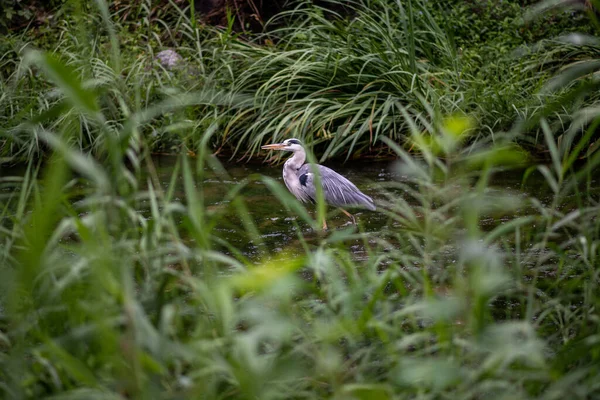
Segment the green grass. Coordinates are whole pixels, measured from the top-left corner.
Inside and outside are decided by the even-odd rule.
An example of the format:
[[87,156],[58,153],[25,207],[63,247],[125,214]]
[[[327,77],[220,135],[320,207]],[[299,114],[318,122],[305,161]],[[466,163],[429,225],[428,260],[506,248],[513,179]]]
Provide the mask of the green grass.
[[[347,2],[347,16],[301,2],[293,10],[282,13],[269,22],[266,33],[259,35],[241,35],[233,31],[234,15],[225,28],[214,28],[198,25],[190,19],[188,10],[166,5],[151,10],[141,2],[101,9],[92,4],[70,2],[63,7],[66,18],[46,29],[31,30],[2,39],[5,56],[1,59],[0,154],[5,160],[26,160],[46,153],[41,141],[21,129],[31,120],[53,131],[63,124],[74,123],[59,112],[61,99],[42,75],[23,58],[27,47],[41,46],[58,57],[81,76],[87,89],[99,95],[106,122],[101,130],[85,119],[71,140],[83,151],[96,153],[106,138],[106,127],[119,129],[132,111],[191,92],[212,90],[236,95],[236,104],[208,99],[203,104],[157,118],[142,131],[152,152],[175,153],[195,148],[208,126],[219,125],[209,146],[227,156],[255,158],[262,143],[294,136],[316,146],[323,159],[358,157],[366,155],[393,155],[380,139],[387,136],[408,148],[412,147],[410,119],[425,132],[429,121],[438,119],[440,115],[469,114],[475,121],[479,133],[470,140],[494,140],[495,133],[515,130],[515,121],[537,120],[541,114],[551,118],[552,125],[562,130],[582,105],[559,92],[543,90],[551,75],[565,65],[562,60],[576,61],[596,56],[593,45],[576,47],[564,40],[528,49],[546,23],[546,38],[581,27],[582,17],[553,17],[525,23],[515,4],[479,9],[477,5],[449,4],[446,10],[420,0],[400,2],[378,0]],[[538,128],[515,135],[516,140],[534,154],[543,156],[547,149]],[[184,57],[184,65],[169,72],[153,59],[160,49],[173,47]],[[473,31],[482,31],[477,43],[467,41]],[[596,104],[595,96],[585,98],[586,104]],[[466,22],[476,13],[482,20]],[[547,111],[548,104],[558,105]]]
[[[593,145],[598,121],[592,109],[580,109],[592,122],[558,132],[553,117],[561,114],[545,102],[517,138],[526,142],[529,132],[537,132],[550,161],[539,165],[515,144],[515,131],[481,133],[480,115],[469,116],[433,88],[432,75],[453,83],[457,70],[438,71],[422,59],[448,56],[433,22],[423,31],[414,11],[394,9],[396,19],[412,13],[412,38],[395,35],[393,22],[371,25],[367,9],[351,24],[336,26],[323,18],[320,26],[306,22],[318,16],[299,12],[307,30],[276,33],[283,38],[302,33],[320,51],[308,54],[293,41],[280,41],[278,52],[243,42],[227,29],[205,42],[200,30],[184,28],[178,33],[199,46],[179,48],[195,60],[200,77],[194,80],[184,72],[149,68],[151,53],[139,58],[110,46],[120,39],[111,19],[100,19],[105,36],[75,45],[83,33],[65,27],[61,53],[28,50],[7,81],[2,99],[3,158],[31,158],[20,174],[0,176],[0,391],[5,398],[74,398],[355,399],[465,399],[498,398],[523,399],[592,398],[599,397],[600,333],[600,231],[597,172],[600,155]],[[360,131],[374,106],[391,109],[379,112],[378,144],[396,157],[399,180],[377,185],[378,211],[388,218],[379,230],[341,229],[326,234],[306,233],[306,226],[318,230],[320,205],[316,216],[294,199],[278,181],[254,175],[232,187],[219,208],[207,208],[204,178],[209,171],[224,177],[224,170],[212,152],[216,145],[239,147],[277,138],[288,128],[325,158],[360,151],[370,130]],[[275,249],[263,235],[262,223],[249,212],[243,189],[252,179],[293,216],[298,248]],[[344,54],[342,42],[319,36],[324,29],[337,30],[336,38],[385,27],[372,34],[399,44],[397,73],[371,82],[369,74],[383,73],[385,52],[366,41]],[[175,144],[195,152],[193,159],[182,152],[168,182],[159,178],[150,152],[160,147],[160,135],[177,136]],[[494,187],[494,176],[526,167],[522,180],[526,186],[533,173],[543,177],[552,198]],[[341,76],[322,63],[339,52],[338,68],[373,90],[341,82],[325,84],[341,91],[335,95],[319,92],[323,80]],[[245,254],[217,228],[239,220],[242,234],[258,248],[255,254]],[[355,144],[341,130],[331,137],[319,137],[312,128],[329,129],[350,116]],[[411,81],[399,71],[419,71],[414,84],[424,91],[393,100],[379,99],[384,94],[399,96]],[[258,113],[267,113],[248,131],[265,132],[246,136],[237,126]],[[350,245],[365,248],[359,260]],[[560,94],[579,100],[566,86]],[[278,80],[290,87],[268,88]],[[254,96],[244,89],[252,87],[260,91]],[[242,64],[240,70],[222,68]],[[314,88],[302,86],[313,79]]]
[[[365,398],[420,397],[479,398],[504,394],[510,398],[592,397],[597,394],[598,221],[591,217],[599,212],[592,192],[575,194],[581,208],[559,210],[575,178],[551,169],[546,172],[560,182],[551,205],[543,206],[535,199],[516,194],[499,195],[487,183],[492,172],[512,166],[511,152],[494,148],[476,149],[467,159],[457,155],[452,164],[438,159],[429,147],[422,147],[424,163],[392,145],[402,161],[397,167],[410,179],[388,184],[381,196],[381,211],[389,216],[390,224],[377,232],[365,234],[340,231],[305,244],[305,254],[293,257],[265,249],[257,259],[221,254],[222,243],[212,231],[222,219],[238,213],[251,239],[260,240],[260,233],[242,206],[239,186],[230,193],[231,208],[209,213],[203,205],[202,170],[216,161],[203,153],[193,162],[182,156],[168,186],[160,185],[149,157],[138,159],[150,173],[147,182],[118,178],[128,169],[123,165],[99,164],[50,134],[46,139],[56,155],[38,182],[34,167],[20,180],[3,178],[2,185],[14,189],[3,198],[3,320],[2,389],[8,397],[40,398],[45,396],[162,398],[189,397],[224,398]],[[265,179],[266,187],[306,223],[317,225],[280,185]],[[483,217],[507,215],[528,204],[535,208],[524,217],[511,218],[486,233],[479,228]],[[354,260],[346,245],[363,240],[367,256],[361,261]],[[85,187],[85,202],[74,202],[82,193],[73,189],[72,172]],[[182,179],[185,194],[180,201],[174,199],[174,187]],[[150,219],[137,214],[142,202],[150,203]]]
[[[426,115],[435,107],[437,112],[450,113],[460,109],[450,92],[435,90],[449,86],[460,92],[459,65],[455,62],[456,56],[444,33],[436,24],[425,8],[416,2],[404,6],[399,2],[394,8],[375,3],[369,7],[352,3],[355,13],[351,21],[324,18],[322,9],[302,9],[281,15],[281,19],[298,21],[289,28],[281,28],[269,33],[268,37],[279,44],[273,48],[256,48],[254,54],[245,49],[240,56],[249,54],[253,61],[237,79],[235,89],[243,93],[249,90],[255,93],[254,110],[243,110],[235,117],[231,128],[232,134],[225,139],[238,143],[237,151],[245,151],[252,155],[265,140],[278,141],[287,136],[304,138],[315,144],[326,142],[323,158],[361,153],[380,146],[379,138],[385,135],[401,141],[407,132],[406,114],[413,116]],[[423,16],[417,21],[411,16],[418,12]]]

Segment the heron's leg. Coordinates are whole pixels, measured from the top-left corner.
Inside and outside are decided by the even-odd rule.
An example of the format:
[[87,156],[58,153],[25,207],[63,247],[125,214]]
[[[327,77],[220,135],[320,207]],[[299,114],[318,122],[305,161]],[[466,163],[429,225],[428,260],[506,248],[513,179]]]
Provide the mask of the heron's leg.
[[356,221],[354,216],[345,210],[341,208],[339,209],[351,219],[353,224],[356,225]]
[[323,220],[323,231],[327,231],[328,229],[325,218]]

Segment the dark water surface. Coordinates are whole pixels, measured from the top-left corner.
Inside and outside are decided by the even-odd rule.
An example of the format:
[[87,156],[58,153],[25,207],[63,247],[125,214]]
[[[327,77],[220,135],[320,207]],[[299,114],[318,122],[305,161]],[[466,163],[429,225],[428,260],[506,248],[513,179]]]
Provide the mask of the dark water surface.
[[[222,165],[227,172],[227,176],[222,176],[209,169],[205,170],[205,176],[203,180],[203,189],[205,205],[208,210],[228,209],[225,218],[219,218],[213,233],[233,245],[249,258],[260,255],[260,248],[255,239],[249,237],[235,207],[228,198],[228,194],[239,185],[244,185],[241,194],[250,218],[260,235],[260,240],[266,248],[266,252],[275,252],[286,251],[299,254],[304,254],[299,241],[298,229],[308,242],[319,239],[318,234],[300,218],[288,211],[285,207],[264,183],[260,180],[259,176],[271,177],[279,182],[286,192],[282,176],[283,164],[275,165],[252,163],[243,163],[235,164],[222,161]],[[378,182],[385,182],[391,180],[390,162],[363,162],[352,164],[326,164],[349,179],[366,194],[377,200],[378,195],[376,187]],[[353,213],[362,230],[369,232],[378,231],[388,220],[383,214],[360,209],[348,210]],[[164,188],[168,187],[178,157],[162,156],[153,159],[159,178]],[[349,218],[335,208],[329,208],[327,221],[329,229],[328,235],[346,230],[355,230]],[[363,250],[363,245],[359,239],[355,244],[348,244],[357,257]],[[179,182],[175,198],[181,201],[185,198],[183,183]],[[307,205],[308,212],[314,216],[316,212],[312,205]]]
[[[282,165],[273,165],[253,163],[230,163],[222,161],[223,173],[216,173],[210,168],[205,168],[201,184],[206,210],[220,216],[214,219],[213,235],[230,244],[218,249],[229,254],[238,251],[252,261],[284,251],[294,254],[306,254],[302,246],[319,244],[320,232],[314,232],[308,224],[287,209],[261,180],[259,176],[266,176],[277,180],[287,192],[282,179]],[[380,186],[390,182],[406,181],[406,177],[397,172],[393,161],[367,161],[361,160],[344,164],[324,163],[349,179],[360,189],[376,201],[384,198]],[[515,198],[535,197],[542,205],[549,205],[552,200],[552,193],[541,174],[531,174],[523,188],[522,181],[523,171],[495,173],[490,185],[493,197],[497,193],[498,197],[510,194]],[[356,209],[350,210],[355,216],[362,231],[374,234],[366,237],[375,237],[383,229],[393,227],[398,223],[389,220],[385,213]],[[334,208],[329,208],[327,220],[330,230],[326,235],[334,243],[336,237],[342,237],[356,231],[349,218]],[[169,186],[178,160],[178,156],[157,156],[152,159],[163,189]],[[532,213],[530,201],[526,206],[496,215],[485,216],[480,221],[481,229],[489,230],[518,216]],[[364,237],[338,240],[337,245],[350,248],[356,258],[361,259],[366,253]],[[175,200],[184,203],[186,198],[181,172],[176,183]],[[560,207],[564,213],[576,208],[576,199],[566,198]],[[1,177],[24,175],[26,168],[15,168],[2,171]],[[146,200],[140,204],[139,212],[150,217],[150,204]],[[397,188],[395,195],[403,197],[410,205],[417,206],[416,202]],[[244,225],[243,218],[253,224],[259,237],[248,234],[248,224]],[[238,202],[231,201],[230,193],[242,186]],[[314,217],[313,206],[308,204],[307,208]],[[247,211],[240,211],[240,203]],[[592,186],[598,188],[598,183],[594,182]],[[245,215],[240,219],[240,213]]]
[[[260,175],[276,179],[283,187],[282,172],[282,165],[232,163],[222,162],[227,175],[222,177],[207,168],[203,182],[206,209],[212,210],[227,209],[225,217],[219,219],[212,233],[230,243],[250,259],[283,251],[299,254],[304,254],[298,233],[299,229],[309,244],[318,242],[319,234],[298,217],[287,210],[260,179],[248,179]],[[350,179],[360,189],[376,201],[383,196],[378,186],[389,182],[407,180],[397,172],[393,161],[356,161],[345,164],[323,163]],[[532,175],[527,181],[526,187],[522,190],[522,171],[496,173],[490,185],[500,195],[512,194],[523,198],[529,195],[534,195],[544,204],[550,204],[552,193],[540,175]],[[376,233],[386,226],[394,225],[384,213],[357,209],[351,210],[359,223],[361,230],[368,233]],[[245,206],[252,221],[260,235],[258,240],[249,236],[235,208],[228,199],[228,194],[239,185],[245,185],[242,191]],[[354,230],[348,217],[333,208],[328,208],[329,237],[335,234],[341,236]],[[153,158],[162,185],[165,189],[169,184],[177,158],[168,156]],[[366,250],[362,239],[341,240],[340,245],[350,248],[355,257],[359,259],[363,257]],[[485,217],[481,222],[483,229],[491,229],[499,224],[512,219],[515,215],[505,213],[501,216]],[[180,202],[184,200],[183,183],[179,182],[176,197]],[[313,205],[307,205],[308,211],[314,214]],[[515,213],[523,214],[524,210],[515,210]],[[397,191],[397,196],[402,196],[402,191]],[[403,196],[410,203],[415,201]]]

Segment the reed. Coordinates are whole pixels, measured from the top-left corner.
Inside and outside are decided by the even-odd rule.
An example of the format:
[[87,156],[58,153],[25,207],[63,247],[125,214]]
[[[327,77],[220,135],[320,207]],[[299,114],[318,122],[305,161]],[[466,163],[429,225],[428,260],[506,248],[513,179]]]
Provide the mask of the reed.
[[[232,76],[228,89],[206,80],[182,92],[167,85],[177,72],[150,69],[111,47],[110,33],[105,44],[90,48],[107,58],[30,50],[14,73],[36,83],[38,103],[35,108],[20,97],[20,79],[13,79],[3,99],[6,118],[16,127],[2,133],[16,143],[39,143],[2,156],[48,154],[45,160],[31,159],[19,174],[0,176],[0,388],[4,398],[209,398],[213,399],[432,398],[590,399],[599,396],[598,374],[600,222],[596,176],[600,153],[589,148],[597,126],[596,119],[579,134],[557,135],[547,117],[535,120],[551,161],[538,164],[514,143],[514,132],[480,137],[478,119],[420,98],[421,109],[399,103],[393,109],[409,147],[381,129],[378,139],[397,159],[398,181],[375,185],[379,209],[388,219],[378,230],[341,229],[321,237],[305,228],[319,226],[312,214],[273,179],[253,175],[229,189],[220,207],[207,207],[205,176],[210,171],[225,181],[226,172],[212,153],[232,115],[261,107],[235,84],[238,76],[214,67],[222,48],[209,55],[202,50],[203,67],[215,77]],[[263,235],[263,227],[249,212],[243,189],[252,181],[271,194],[273,204],[292,215],[299,246],[274,250]],[[182,153],[167,183],[159,178],[151,154],[157,129],[178,134],[195,157]],[[297,59],[291,43],[285,57],[270,60],[285,67],[282,82],[305,91],[291,74],[293,64],[305,79],[317,78],[319,57],[335,54],[323,52]],[[512,193],[494,186],[494,176],[525,168],[524,185],[534,174],[543,177],[551,198],[517,189]],[[435,45],[427,49],[418,39],[418,2],[412,2],[413,39],[405,42],[417,57],[406,60],[406,69],[416,68],[419,76],[440,77],[420,61],[426,51],[446,57]],[[216,228],[235,220],[246,239],[256,245],[256,253],[246,254]],[[400,72],[372,90],[381,94],[409,83]],[[371,61],[365,46],[363,56],[342,54],[337,68],[356,72],[354,61],[361,57]],[[336,145],[324,145],[330,157],[352,143],[340,136]],[[335,84],[348,103],[355,87]],[[294,91],[275,88],[272,96],[293,96]],[[365,249],[359,260],[349,248],[350,244]],[[227,132],[236,143],[247,139],[232,130]],[[112,32],[114,21],[104,18],[104,31]],[[358,114],[354,127],[365,123],[367,114]],[[352,25],[335,27],[352,36]],[[240,77],[250,82],[256,67]],[[320,119],[304,103],[312,122]],[[319,147],[319,135],[307,143]],[[418,79],[414,85],[435,85]],[[368,80],[366,71],[354,77]],[[227,51],[241,51],[237,43]]]
[[[563,59],[579,60],[590,56],[591,37],[578,52],[569,41],[585,36],[566,36],[554,47],[540,45],[529,51],[525,46],[527,37],[512,38],[509,47],[484,36],[483,42],[467,49],[461,20],[455,26],[442,17],[450,11],[453,18],[466,18],[458,4],[444,10],[425,1],[358,0],[345,3],[345,15],[303,2],[270,20],[264,34],[249,36],[233,32],[234,14],[225,27],[213,28],[196,24],[187,9],[173,5],[154,8],[144,1],[103,7],[76,1],[64,5],[66,18],[52,32],[52,41],[44,36],[9,36],[1,43],[7,50],[0,62],[1,75],[0,154],[5,160],[26,160],[46,153],[37,136],[24,133],[21,127],[32,119],[52,131],[65,122],[61,99],[44,77],[23,57],[25,48],[33,46],[24,39],[30,37],[80,74],[88,90],[102,95],[98,105],[107,117],[106,126],[119,128],[132,110],[150,106],[157,101],[207,89],[234,94],[240,100],[234,105],[217,101],[186,109],[181,115],[157,118],[144,128],[151,151],[172,153],[194,148],[209,125],[219,124],[209,146],[227,156],[248,159],[257,156],[261,143],[296,136],[317,147],[323,159],[359,157],[366,154],[393,155],[380,139],[387,136],[410,148],[410,119],[424,129],[436,115],[468,114],[476,121],[480,132],[470,140],[493,140],[495,132],[512,130],[516,121],[535,120],[541,114],[551,117],[551,125],[562,130],[581,107],[577,101],[565,99],[558,90],[541,90]],[[71,138],[82,151],[96,153],[105,137],[106,129],[99,129],[87,120],[81,121],[80,132]],[[538,128],[514,138],[520,144],[542,156],[547,149]],[[184,59],[176,69],[163,68],[154,58],[160,49],[175,48]],[[504,39],[502,24],[492,27]],[[505,29],[520,29],[514,21]],[[495,21],[493,14],[484,18]],[[172,124],[176,117],[181,124]],[[588,99],[586,105],[596,104]]]

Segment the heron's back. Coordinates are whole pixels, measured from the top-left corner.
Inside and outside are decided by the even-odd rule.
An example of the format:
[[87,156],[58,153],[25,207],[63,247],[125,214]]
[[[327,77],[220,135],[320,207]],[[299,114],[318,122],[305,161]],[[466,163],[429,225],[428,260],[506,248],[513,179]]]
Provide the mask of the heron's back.
[[[318,169],[323,190],[323,195],[327,203],[337,207],[350,206],[362,206],[370,210],[375,210],[376,206],[371,198],[363,193],[350,181],[330,168],[320,165],[316,165]],[[313,202],[316,201],[316,188],[315,184],[316,180],[312,170],[310,164],[304,164],[297,172],[299,186],[304,195],[310,198]],[[300,200],[304,201],[299,197],[296,195]]]

